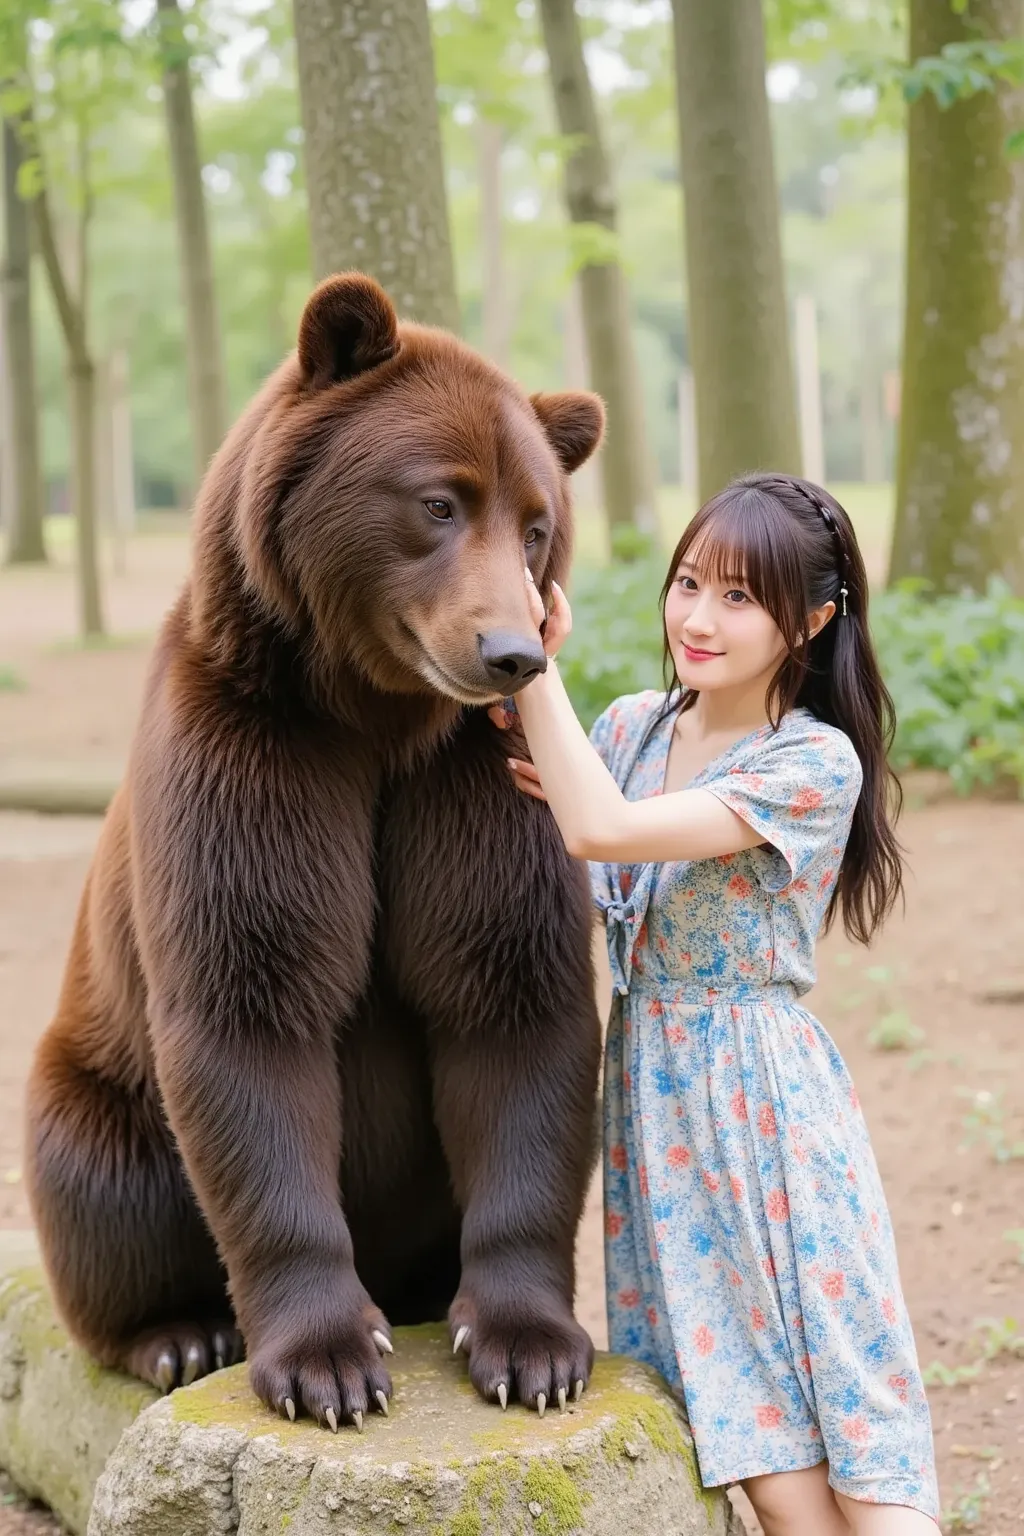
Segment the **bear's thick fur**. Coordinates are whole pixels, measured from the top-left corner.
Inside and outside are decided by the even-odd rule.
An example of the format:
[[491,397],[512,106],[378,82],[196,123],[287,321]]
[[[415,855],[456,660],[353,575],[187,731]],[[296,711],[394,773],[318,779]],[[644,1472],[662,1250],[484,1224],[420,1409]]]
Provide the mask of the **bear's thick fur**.
[[589,959],[590,912],[584,867],[568,859],[548,811],[517,792],[502,763],[508,746],[485,712],[545,665],[523,578],[527,560],[542,594],[567,573],[572,535],[568,475],[593,451],[603,429],[600,402],[588,394],[527,395],[449,334],[397,322],[388,297],[370,279],[350,273],[321,284],[303,312],[297,352],[268,380],[215,457],[198,498],[192,572],[159,637],[126,778],[110,809],[84,892],[56,1016],[36,1054],[28,1092],[27,1182],[54,1295],[73,1335],[100,1360],[168,1388],[247,1353],[254,1391],[280,1413],[306,1412],[332,1427],[388,1403],[389,1325],[447,1317],[479,1391],[491,1400],[557,1398],[588,1379],[593,1346],[573,1317],[574,1239],[594,1154],[599,1038]]

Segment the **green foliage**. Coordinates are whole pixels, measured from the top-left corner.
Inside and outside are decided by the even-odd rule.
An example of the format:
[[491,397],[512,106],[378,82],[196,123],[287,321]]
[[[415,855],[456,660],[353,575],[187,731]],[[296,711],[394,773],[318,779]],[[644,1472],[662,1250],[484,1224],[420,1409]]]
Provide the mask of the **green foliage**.
[[985,595],[929,596],[924,583],[907,582],[873,600],[873,630],[884,673],[896,704],[898,727],[892,755],[894,768],[926,767],[947,771],[961,792],[1008,777],[1024,787],[1024,601],[1014,598],[1006,586],[994,581]]
[[574,575],[571,594],[573,630],[559,657],[559,668],[580,720],[588,728],[615,697],[661,685],[662,631],[658,597],[665,574],[666,559],[650,545],[638,544],[631,552],[637,557],[617,560],[607,567],[578,567]]
[[[1024,787],[1024,603],[998,582],[984,595],[930,597],[923,583],[907,582],[872,599],[873,632],[886,680],[895,700],[898,726],[891,759],[897,771],[921,767],[947,771],[961,793],[1009,777]],[[571,592],[575,628],[560,657],[563,676],[580,718],[588,726],[620,694],[661,686],[662,631],[657,599],[667,568],[664,555],[647,546],[605,568],[580,567]]]

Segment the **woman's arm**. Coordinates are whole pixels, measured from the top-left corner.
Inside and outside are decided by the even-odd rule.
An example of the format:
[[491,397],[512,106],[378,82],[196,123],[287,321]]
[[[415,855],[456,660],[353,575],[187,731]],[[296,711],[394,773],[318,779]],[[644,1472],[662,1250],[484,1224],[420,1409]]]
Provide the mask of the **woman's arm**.
[[[571,613],[562,591],[555,585],[552,610],[545,623],[544,607],[527,570],[532,606],[538,625],[544,624],[544,645],[549,658],[549,668],[519,693],[515,702],[534,763],[508,762],[520,788],[549,803],[569,853],[594,862],[631,863],[690,860],[719,856],[755,846],[765,839],[714,796],[706,790],[685,790],[634,802],[627,801],[580,726],[553,659],[571,629]],[[500,709],[491,712],[497,723]]]
[[758,845],[764,838],[707,790],[684,790],[633,802],[626,800],[580,726],[553,660],[546,673],[525,687],[515,699],[537,773],[531,775],[528,764],[510,764],[521,787],[532,793],[531,782],[538,781],[555,817],[568,851],[575,857],[597,862],[630,863],[692,860],[721,856]]

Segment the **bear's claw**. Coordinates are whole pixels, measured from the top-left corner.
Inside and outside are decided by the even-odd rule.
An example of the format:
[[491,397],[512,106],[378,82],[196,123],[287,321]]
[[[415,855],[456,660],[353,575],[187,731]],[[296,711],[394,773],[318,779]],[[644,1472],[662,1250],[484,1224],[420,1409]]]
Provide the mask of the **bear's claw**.
[[567,1396],[565,1387],[559,1387],[557,1397],[560,1413],[565,1413]]
[[380,1407],[381,1411],[385,1417],[389,1416],[389,1406],[386,1394],[381,1390],[375,1391],[375,1397]]
[[361,1434],[363,1431],[363,1415],[361,1411],[355,1410],[352,1415],[357,1431]]
[[290,1397],[285,1399],[284,1405],[288,1417],[290,1421],[294,1422],[296,1417],[296,1409],[294,1401]]
[[380,1330],[375,1329],[372,1332],[372,1337],[378,1348],[382,1354],[393,1354],[394,1350],[393,1345],[388,1337]]
[[177,1374],[177,1362],[169,1350],[164,1350],[159,1355],[156,1368],[156,1383],[166,1395],[174,1388]]
[[188,1386],[199,1376],[203,1363],[203,1352],[197,1343],[193,1343],[188,1346],[182,1371],[181,1382],[182,1386]]
[[584,1383],[582,1379],[578,1379],[575,1384],[575,1400],[578,1404],[582,1396],[584,1388]]
[[507,1387],[505,1383],[500,1383],[496,1389],[498,1398],[502,1411],[507,1410]]
[[539,1418],[543,1418],[546,1409],[547,1401],[545,1394],[542,1392],[537,1395],[536,1402],[536,1407]]
[[467,1325],[463,1325],[458,1330],[455,1337],[453,1348],[453,1354],[458,1355],[460,1349],[470,1333],[470,1329]]
[[334,1434],[338,1434],[338,1422],[335,1412],[333,1408],[328,1407],[325,1411],[325,1417],[330,1428]]

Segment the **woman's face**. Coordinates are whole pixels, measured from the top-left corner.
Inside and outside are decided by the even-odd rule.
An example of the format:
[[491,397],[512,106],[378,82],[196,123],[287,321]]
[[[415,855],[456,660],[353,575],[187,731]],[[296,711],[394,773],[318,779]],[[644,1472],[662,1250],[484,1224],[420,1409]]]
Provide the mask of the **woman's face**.
[[788,651],[783,636],[768,612],[755,601],[739,575],[705,579],[685,557],[680,562],[666,597],[664,615],[669,645],[681,687],[701,692],[747,685],[763,678],[766,688]]

